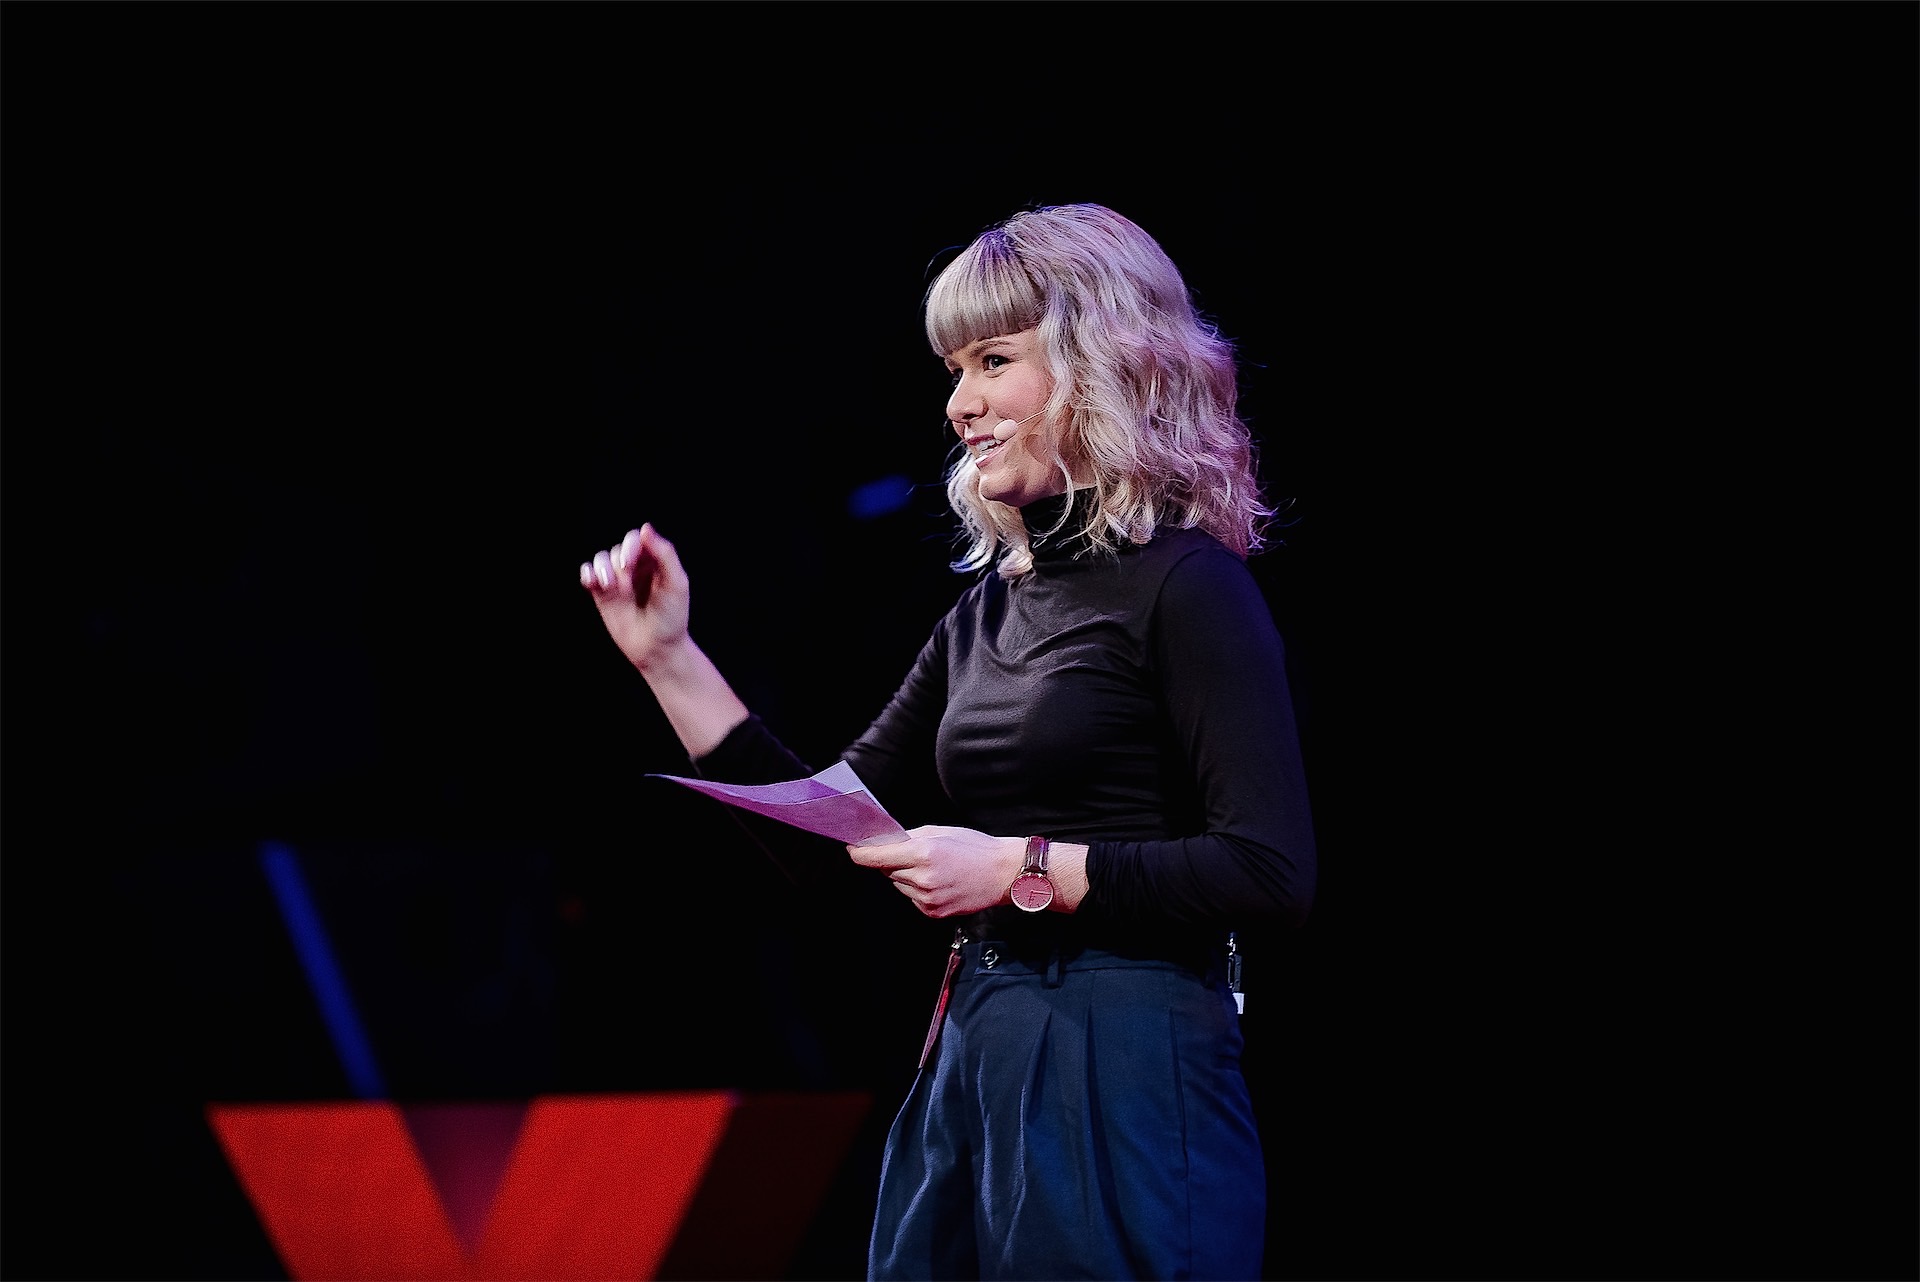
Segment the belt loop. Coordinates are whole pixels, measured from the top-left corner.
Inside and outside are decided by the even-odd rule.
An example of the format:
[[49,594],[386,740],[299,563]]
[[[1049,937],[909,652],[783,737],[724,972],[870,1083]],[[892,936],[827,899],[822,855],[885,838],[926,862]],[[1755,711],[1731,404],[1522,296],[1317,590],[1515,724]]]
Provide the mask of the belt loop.
[[1059,988],[1063,981],[1063,959],[1061,949],[1057,946],[1050,951],[1044,977],[1044,986],[1050,988]]

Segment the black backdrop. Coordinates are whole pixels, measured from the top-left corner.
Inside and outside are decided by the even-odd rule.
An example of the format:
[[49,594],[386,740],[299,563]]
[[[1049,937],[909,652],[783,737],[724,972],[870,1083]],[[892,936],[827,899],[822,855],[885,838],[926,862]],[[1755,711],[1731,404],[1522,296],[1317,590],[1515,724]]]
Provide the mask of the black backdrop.
[[[1911,5],[14,5],[4,6],[8,671],[4,941],[4,1273],[17,1279],[283,1277],[200,1119],[206,1101],[337,1098],[349,1089],[260,868],[262,841],[298,852],[394,1097],[446,1100],[704,1086],[870,1088],[878,1101],[793,1276],[857,1274],[880,1129],[910,1074],[939,960],[939,934],[881,885],[853,902],[791,896],[712,804],[644,775],[685,761],[574,582],[580,559],[649,519],[679,543],[696,584],[694,629],[753,706],[817,761],[862,729],[959,588],[941,495],[943,379],[915,324],[929,259],[1024,203],[1106,201],[1158,234],[1241,353],[1265,474],[1296,520],[1257,564],[1290,649],[1324,860],[1321,903],[1299,938],[1250,942],[1248,1054],[1270,1143],[1270,1277],[1914,1277],[1914,10]],[[870,484],[907,497],[872,515],[852,502]]]

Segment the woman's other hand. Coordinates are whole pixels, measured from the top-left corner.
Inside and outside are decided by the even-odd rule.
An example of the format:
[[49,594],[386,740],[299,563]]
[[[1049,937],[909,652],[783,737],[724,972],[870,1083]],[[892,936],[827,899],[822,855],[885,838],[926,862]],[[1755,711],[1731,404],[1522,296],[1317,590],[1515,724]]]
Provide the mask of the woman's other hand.
[[687,640],[690,599],[690,583],[673,545],[648,523],[627,533],[619,543],[580,564],[580,584],[591,594],[608,634],[625,656],[643,673],[663,660]]

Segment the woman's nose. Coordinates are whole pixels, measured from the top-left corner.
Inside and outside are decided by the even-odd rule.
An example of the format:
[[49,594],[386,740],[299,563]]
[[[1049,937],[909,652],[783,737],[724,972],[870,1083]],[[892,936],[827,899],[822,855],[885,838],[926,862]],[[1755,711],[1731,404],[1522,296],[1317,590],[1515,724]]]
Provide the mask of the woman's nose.
[[954,426],[956,431],[964,435],[966,424],[985,413],[985,407],[977,396],[967,390],[963,380],[950,397],[946,405],[947,418]]

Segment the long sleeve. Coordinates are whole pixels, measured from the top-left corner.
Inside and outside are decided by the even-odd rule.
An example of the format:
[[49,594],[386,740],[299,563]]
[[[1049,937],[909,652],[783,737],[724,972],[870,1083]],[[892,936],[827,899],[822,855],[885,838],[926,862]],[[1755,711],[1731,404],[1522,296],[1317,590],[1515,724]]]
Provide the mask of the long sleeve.
[[1129,928],[1160,921],[1300,924],[1308,914],[1317,883],[1317,855],[1282,642],[1265,601],[1244,565],[1223,550],[1184,556],[1165,578],[1148,625],[1149,644],[1177,754],[1189,768],[1198,806],[1199,832],[1160,839],[1092,842],[1087,863],[1091,891],[1080,912]]

